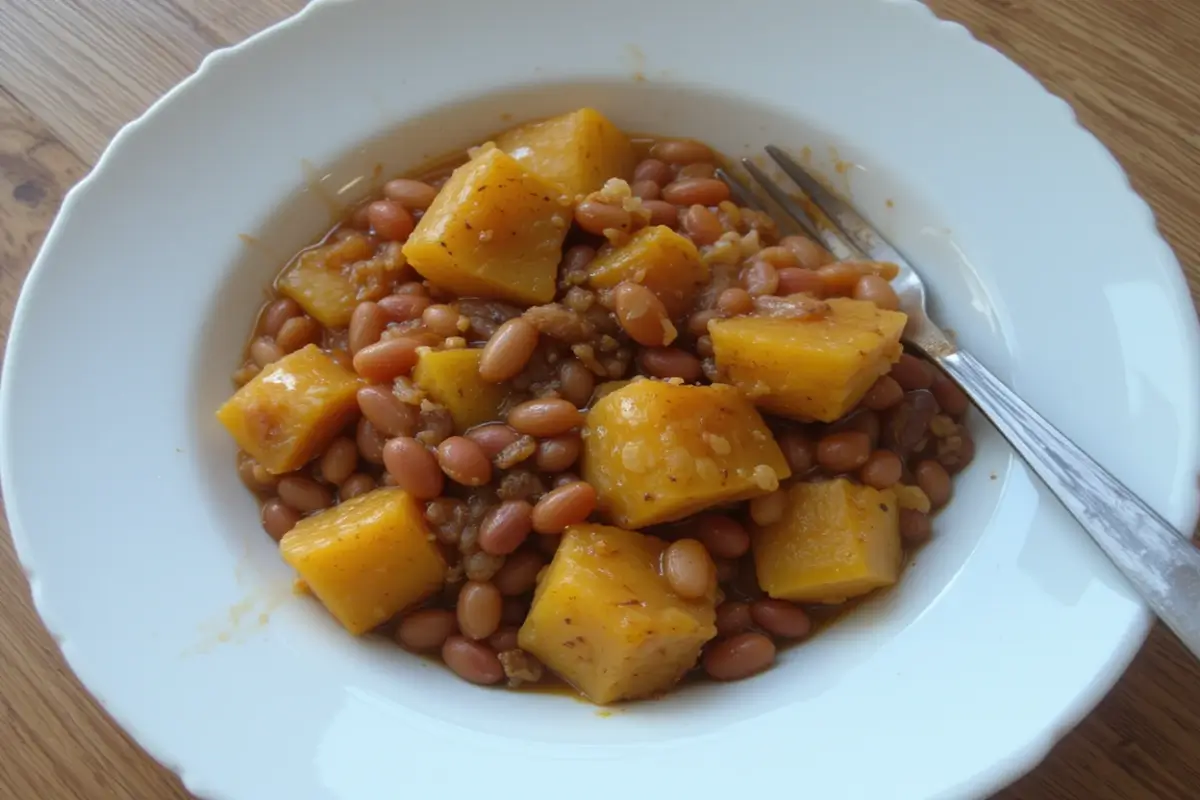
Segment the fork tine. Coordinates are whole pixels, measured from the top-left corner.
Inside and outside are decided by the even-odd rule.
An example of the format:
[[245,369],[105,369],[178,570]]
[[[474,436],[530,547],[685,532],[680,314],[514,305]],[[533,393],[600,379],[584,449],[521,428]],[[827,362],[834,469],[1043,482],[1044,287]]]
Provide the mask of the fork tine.
[[780,148],[769,145],[764,149],[779,166],[804,192],[838,229],[841,235],[865,255],[878,261],[886,261],[902,264],[906,263],[902,257],[879,232],[864,219],[848,204],[827,189]]
[[797,223],[811,236],[819,241],[823,240],[816,226],[804,209],[763,173],[761,169],[748,158],[742,158],[742,163],[744,167],[754,179],[775,202]]
[[727,184],[733,197],[739,205],[760,211],[764,211],[762,204],[749,188],[736,179],[722,168],[718,168],[715,173],[718,178]]

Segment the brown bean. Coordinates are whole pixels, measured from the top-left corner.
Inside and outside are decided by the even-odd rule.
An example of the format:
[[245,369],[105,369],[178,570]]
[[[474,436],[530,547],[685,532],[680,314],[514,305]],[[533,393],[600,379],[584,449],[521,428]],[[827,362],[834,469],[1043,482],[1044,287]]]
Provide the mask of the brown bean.
[[343,482],[339,489],[339,499],[343,502],[376,489],[375,480],[369,475],[362,473],[357,473],[352,475]]
[[662,567],[664,576],[675,593],[686,599],[697,599],[705,596],[713,587],[716,579],[715,566],[709,553],[702,543],[694,539],[684,538],[671,543],[663,554]]
[[301,520],[300,512],[292,508],[278,498],[271,498],[264,503],[261,510],[261,518],[262,524],[267,533],[277,542]]
[[674,174],[669,165],[660,160],[653,158],[648,158],[638,163],[633,174],[634,180],[639,182],[648,180],[657,183],[660,187],[674,180]]
[[784,237],[780,242],[780,245],[789,249],[797,258],[801,267],[811,270],[816,270],[823,266],[833,263],[833,257],[823,246],[806,236],[798,235]]
[[334,497],[328,488],[309,478],[296,475],[290,475],[281,479],[277,488],[280,500],[288,506],[302,513],[309,513],[327,508],[334,504]]
[[900,305],[900,299],[888,280],[880,276],[872,274],[861,275],[858,280],[853,291],[853,297],[857,300],[871,302],[879,308],[887,310],[897,310]]
[[880,490],[889,488],[900,482],[903,471],[903,462],[899,456],[890,450],[875,450],[870,456],[859,472],[860,479],[864,484]]
[[802,608],[784,600],[762,599],[751,604],[750,611],[754,623],[768,633],[781,638],[795,639],[807,636],[811,630],[811,621]]
[[450,636],[443,645],[441,652],[444,663],[458,676],[472,683],[483,685],[496,684],[504,679],[504,669],[495,652],[485,645],[460,636]]
[[415,228],[415,222],[410,212],[400,203],[390,200],[379,200],[371,203],[367,206],[366,215],[372,230],[376,236],[385,241],[405,241]]
[[420,210],[427,209],[433,202],[439,192],[436,188],[422,181],[400,178],[388,181],[383,187],[383,193],[388,199],[398,202],[408,210]]
[[603,235],[605,230],[611,229],[620,230],[628,230],[631,225],[631,214],[620,206],[605,203],[595,200],[584,200],[575,207],[575,221],[584,231],[597,235]]
[[310,317],[304,316],[297,316],[286,320],[281,326],[275,338],[276,344],[286,353],[292,353],[310,344],[316,344],[320,342],[322,334],[322,329],[320,324]]
[[874,412],[867,409],[861,409],[840,420],[827,431],[831,433],[850,431],[858,431],[867,435],[872,449],[876,448],[879,443],[881,434],[881,424],[880,416]]
[[930,389],[936,376],[934,369],[929,363],[908,353],[904,353],[892,367],[890,375],[905,391],[925,390]]
[[819,297],[823,297],[824,283],[817,273],[809,269],[797,267],[778,269],[778,282],[777,293],[781,296],[786,296],[803,293]]
[[519,649],[519,627],[511,625],[499,628],[495,633],[487,639],[488,646],[496,652],[501,653],[511,650]]
[[511,500],[502,503],[488,512],[480,525],[478,542],[481,549],[486,553],[503,556],[514,552],[523,544],[532,530],[532,505],[524,500]]
[[743,679],[763,671],[771,666],[774,660],[776,651],[774,643],[765,635],[753,632],[746,632],[718,641],[707,649],[703,658],[703,665],[706,672],[712,679],[724,681]]
[[754,309],[753,298],[747,290],[739,287],[731,287],[723,291],[717,298],[717,307],[723,315],[730,317],[744,315],[752,313]]
[[479,364],[479,375],[485,382],[498,383],[510,380],[520,374],[526,367],[538,346],[539,336],[538,330],[525,319],[518,317],[505,321],[490,338],[483,350]]
[[321,458],[319,466],[322,477],[331,484],[340,485],[354,473],[358,463],[358,451],[356,443],[351,439],[344,437],[338,437],[330,444]]
[[365,347],[358,351],[353,358],[354,369],[359,375],[374,383],[385,383],[410,372],[418,360],[417,350],[421,345],[418,340],[406,337],[389,338]]
[[643,349],[639,355],[641,369],[647,375],[661,379],[678,378],[689,384],[698,381],[703,374],[701,360],[684,349],[678,348],[651,347]]
[[744,632],[752,626],[752,618],[750,614],[750,604],[743,601],[726,601],[717,607],[715,625],[719,636],[725,637]]
[[388,315],[390,322],[406,322],[421,318],[425,309],[429,307],[432,302],[429,297],[419,294],[404,294],[396,293],[380,299],[377,304],[380,309]]
[[427,307],[422,313],[422,320],[427,330],[440,337],[451,337],[459,335],[462,331],[459,327],[460,314],[456,309],[448,305],[436,304]]
[[259,328],[263,334],[273,338],[277,336],[283,324],[289,319],[300,316],[304,313],[298,303],[290,298],[285,297],[276,300],[267,305],[262,314]]
[[356,353],[364,347],[378,342],[389,321],[389,315],[376,303],[369,301],[364,301],[356,306],[349,323],[347,342],[351,354]]
[[493,458],[505,448],[518,440],[522,435],[504,423],[495,422],[477,426],[466,432],[465,437],[475,442],[489,459]]
[[676,179],[686,179],[701,178],[710,179],[715,177],[716,172],[716,168],[714,164],[705,162],[697,162],[682,166],[676,174]]
[[784,434],[778,438],[778,442],[793,474],[801,475],[809,471],[816,463],[816,447],[810,438],[801,433],[793,431]]
[[677,333],[668,316],[662,301],[649,289],[643,285],[626,281],[618,285],[613,293],[614,309],[619,323],[624,331],[636,342],[647,347],[667,346],[673,342]]
[[376,385],[360,388],[357,393],[358,405],[363,415],[381,435],[388,437],[413,435],[419,420],[419,411],[417,407],[404,402],[387,386]]
[[742,274],[742,281],[748,293],[752,296],[772,295],[776,293],[779,283],[777,269],[765,261],[756,259]]
[[630,187],[632,195],[643,200],[657,200],[661,195],[661,185],[652,180],[642,180],[633,182]]
[[649,212],[650,216],[648,224],[654,226],[666,226],[675,229],[679,223],[679,214],[677,206],[662,200],[645,200],[642,204],[643,208]]
[[742,557],[750,548],[750,535],[738,521],[729,516],[721,514],[705,514],[694,519],[690,527],[691,535],[703,543],[713,557],[723,559],[736,559]]
[[578,459],[582,448],[582,443],[580,437],[574,433],[561,436],[548,438],[539,442],[535,458],[536,465],[542,472],[553,473],[563,472],[573,466]]
[[580,408],[586,407],[590,401],[595,387],[595,375],[577,359],[572,358],[563,361],[559,368],[559,391],[563,398]]
[[953,417],[961,417],[966,413],[969,407],[969,399],[963,390],[953,381],[947,377],[939,374],[935,378],[929,389],[937,401],[942,412]]
[[501,620],[503,599],[498,589],[491,582],[469,581],[462,586],[457,599],[456,612],[459,629],[465,637],[478,641],[491,636],[499,627]]
[[529,400],[512,408],[507,417],[508,424],[520,433],[537,437],[552,437],[561,435],[581,426],[584,420],[583,416],[575,405],[569,401],[557,398]]
[[782,520],[787,510],[788,496],[786,490],[781,489],[752,499],[749,505],[749,511],[751,518],[756,525],[763,526],[772,525]]
[[951,477],[945,468],[935,460],[923,460],[917,464],[914,473],[917,484],[930,500],[931,506],[935,509],[945,506],[951,497],[952,487]]
[[544,534],[560,534],[566,527],[585,521],[595,508],[597,500],[595,489],[588,482],[580,481],[556,488],[542,497],[534,507],[532,518],[534,531]]
[[[510,555],[494,577],[493,582],[502,595],[507,597],[523,595],[534,589],[539,572],[546,563],[543,555],[535,550],[524,549]],[[557,541],[559,537],[549,537]]]
[[388,441],[383,450],[383,461],[388,473],[394,480],[396,485],[419,500],[429,500],[441,495],[444,484],[443,474],[435,457],[423,444],[411,437],[397,437]]
[[862,273],[860,269],[852,263],[842,262],[835,262],[819,268],[816,272],[822,282],[824,295],[834,297],[847,297],[852,295]]
[[868,391],[862,401],[862,406],[875,411],[883,411],[891,408],[898,404],[904,398],[904,390],[896,380],[888,374],[879,378]]
[[708,146],[698,141],[688,139],[663,140],[652,146],[650,153],[653,158],[668,164],[683,165],[714,160],[714,153]]
[[791,250],[785,247],[776,245],[765,247],[759,251],[755,256],[756,259],[764,261],[770,264],[778,270],[797,268],[799,267],[799,259]]
[[237,470],[242,481],[252,492],[259,493],[274,489],[278,482],[278,477],[270,473],[260,464],[251,457],[243,453],[239,453],[237,461]]
[[725,231],[723,224],[717,215],[703,205],[696,204],[690,206],[683,214],[680,221],[683,229],[696,244],[701,246],[713,244],[724,235]]
[[461,436],[452,436],[442,441],[437,448],[437,461],[443,472],[455,482],[465,486],[481,486],[491,482],[492,466],[491,462],[480,446],[472,440]]
[[386,439],[370,422],[366,417],[361,417],[357,423],[356,432],[356,443],[360,454],[364,459],[373,464],[383,464],[383,450]]
[[901,508],[899,512],[899,530],[901,538],[905,545],[912,546],[923,544],[931,537],[932,527],[929,515],[915,510]]
[[285,354],[275,341],[266,337],[261,337],[254,340],[249,347],[249,354],[252,361],[261,369],[283,358]]
[[817,462],[823,469],[836,474],[853,472],[865,464],[870,455],[872,448],[870,438],[867,434],[857,431],[844,431],[825,436],[817,443],[816,458]]
[[427,608],[415,611],[403,617],[395,632],[395,640],[403,647],[414,652],[425,652],[440,649],[449,637],[457,632],[457,622],[454,613],[446,609]]
[[728,185],[719,179],[713,178],[680,178],[662,188],[662,199],[677,205],[696,206],[715,206],[730,199],[730,191]]
[[969,432],[964,427],[960,426],[958,432],[952,436],[938,441],[937,446],[937,460],[949,473],[956,474],[962,471],[973,460],[975,453],[975,443]]
[[918,447],[927,436],[930,424],[938,410],[936,401],[930,392],[921,390],[908,392],[900,403],[887,412],[883,427],[882,440],[886,448],[894,451],[903,456]]

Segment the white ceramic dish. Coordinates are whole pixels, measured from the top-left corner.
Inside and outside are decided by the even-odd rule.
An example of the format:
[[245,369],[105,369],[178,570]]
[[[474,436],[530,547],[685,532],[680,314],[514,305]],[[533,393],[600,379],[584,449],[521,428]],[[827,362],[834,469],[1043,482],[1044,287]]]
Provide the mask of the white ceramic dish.
[[363,196],[376,163],[390,173],[524,119],[595,104],[628,129],[696,135],[737,156],[771,142],[801,148],[928,273],[938,315],[989,365],[1183,530],[1196,521],[1200,349],[1195,319],[1178,266],[1112,158],[1028,75],[913,1],[769,0],[698,7],[685,1],[580,3],[362,0],[318,3],[287,23],[218,56],[117,137],[92,175],[71,193],[20,298],[0,394],[0,465],[11,528],[40,612],[79,677],[138,740],[204,798],[366,798],[446,792],[532,797],[692,796],[767,796],[781,783],[816,798],[980,797],[1025,772],[1098,701],[1135,653],[1151,621],[1126,584],[995,435],[980,425],[978,458],[900,587],[784,658],[771,672],[741,684],[697,687],[610,714],[561,697],[481,690],[385,644],[350,640],[313,604],[290,594],[291,577],[258,527],[254,505],[233,471],[233,446],[213,419],[263,285],[290,253],[322,230],[335,206]]

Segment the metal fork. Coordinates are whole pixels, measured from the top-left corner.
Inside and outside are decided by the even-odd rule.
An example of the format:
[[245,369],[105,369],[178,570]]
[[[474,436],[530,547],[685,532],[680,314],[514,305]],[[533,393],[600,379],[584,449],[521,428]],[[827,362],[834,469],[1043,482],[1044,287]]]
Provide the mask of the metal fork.
[[[943,331],[927,316],[925,285],[910,263],[847,203],[837,197],[779,148],[769,145],[765,151],[833,225],[833,229],[811,218],[802,205],[765,175],[750,159],[743,159],[744,167],[769,197],[809,234],[840,258],[863,258],[894,263],[900,270],[892,284],[909,319],[903,338],[955,380],[1128,579],[1163,622],[1170,627],[1195,656],[1200,657],[1200,550],[1149,506],[1013,392],[972,355],[950,341]],[[739,202],[765,211],[753,192],[722,169],[717,172]]]

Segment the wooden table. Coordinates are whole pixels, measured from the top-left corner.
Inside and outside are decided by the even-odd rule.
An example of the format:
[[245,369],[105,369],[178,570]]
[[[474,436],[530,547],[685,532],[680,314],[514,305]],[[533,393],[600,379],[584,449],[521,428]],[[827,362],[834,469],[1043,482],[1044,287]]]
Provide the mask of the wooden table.
[[[304,0],[0,0],[0,328],[5,338],[20,285],[65,192],[85,174],[116,130],[197,66],[207,52],[239,40],[298,9]],[[1083,121],[1115,152],[1158,215],[1159,224],[1186,268],[1194,299],[1200,294],[1200,100],[1200,7],[1194,0],[935,0],[930,4],[943,16],[964,22],[982,40],[999,48],[1072,103]],[[178,780],[142,753],[104,714],[68,671],[31,608],[26,584],[6,535],[0,540],[0,798],[185,798]],[[1129,800],[1133,798],[1196,798],[1200,790],[1200,669],[1168,632],[1158,629],[1114,692],[1035,772],[998,796],[1007,800]]]

